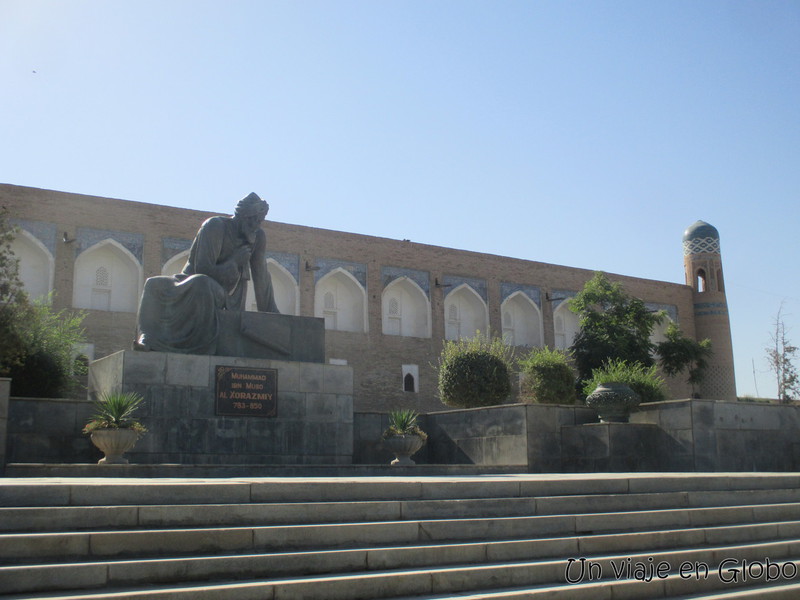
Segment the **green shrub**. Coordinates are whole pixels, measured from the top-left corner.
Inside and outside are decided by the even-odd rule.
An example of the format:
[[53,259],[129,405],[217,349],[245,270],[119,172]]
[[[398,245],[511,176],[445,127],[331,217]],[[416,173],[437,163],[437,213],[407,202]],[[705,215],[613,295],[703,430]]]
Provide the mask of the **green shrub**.
[[468,408],[501,404],[509,395],[511,391],[510,377],[511,349],[499,339],[490,340],[479,334],[473,339],[455,341],[446,341],[439,360],[438,371],[438,389],[441,400],[449,406]]
[[75,376],[85,373],[85,365],[76,359],[75,348],[86,341],[82,323],[86,313],[65,310],[55,311],[51,308],[51,297],[38,300],[20,309],[15,327],[19,335],[24,353],[20,359],[10,365],[6,371],[11,379],[11,395],[23,397],[56,397],[69,390],[70,386],[75,384]]
[[552,404],[573,404],[578,400],[575,388],[575,374],[569,360],[569,356],[562,350],[552,350],[545,347],[532,349],[529,354],[519,360],[519,364],[523,378],[521,385],[521,394],[524,400],[530,402]]
[[584,396],[588,396],[596,387],[602,383],[619,382],[627,385],[641,397],[641,403],[662,401],[666,399],[664,388],[664,379],[658,374],[656,365],[647,367],[637,362],[630,363],[620,359],[605,362],[602,367],[592,370],[592,378],[585,381],[583,389]]

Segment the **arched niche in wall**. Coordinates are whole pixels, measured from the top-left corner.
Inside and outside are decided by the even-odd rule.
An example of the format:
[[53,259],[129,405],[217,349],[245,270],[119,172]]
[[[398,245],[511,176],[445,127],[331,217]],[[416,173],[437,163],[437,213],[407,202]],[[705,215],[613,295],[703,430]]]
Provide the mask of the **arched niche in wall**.
[[666,341],[666,331],[670,324],[674,322],[670,316],[666,315],[660,324],[655,324],[651,332],[650,339],[651,343],[655,344]]
[[666,332],[671,323],[677,324],[678,320],[678,315],[677,308],[673,305],[649,302],[645,304],[648,311],[654,313],[659,312],[663,313],[664,317],[660,324],[655,324],[652,329],[649,340],[653,344],[655,344],[666,341]]
[[142,271],[141,266],[131,252],[114,240],[106,239],[94,245],[81,253],[75,261],[74,276],[73,307],[78,308],[123,312],[137,312],[141,287]]
[[175,255],[166,262],[162,268],[161,274],[165,276],[172,276],[182,272],[189,255],[189,250],[185,250]]
[[[267,258],[267,268],[271,278],[276,305],[280,314],[299,315],[299,291],[297,283],[291,273],[283,266],[279,262],[272,258]],[[251,284],[248,288],[246,304],[247,310],[256,311],[257,309],[255,294]]]
[[503,338],[506,344],[516,346],[541,347],[543,343],[542,332],[542,316],[539,307],[523,292],[518,291],[506,298],[501,307],[501,313],[503,332]]
[[447,294],[444,301],[445,319],[445,339],[454,340],[472,338],[479,332],[488,335],[488,310],[486,304],[477,292],[467,284],[462,284]]
[[20,229],[11,244],[11,250],[19,261],[19,276],[29,297],[34,300],[46,297],[53,289],[54,266],[55,262],[52,254],[43,243],[24,229]]
[[564,300],[555,309],[553,315],[554,323],[555,345],[557,349],[568,349],[572,344],[575,337],[580,329],[578,316],[568,308],[568,300]]
[[322,277],[315,285],[315,316],[323,318],[325,322],[325,329],[332,330],[358,332],[367,332],[367,306],[366,291],[354,276],[342,268],[336,268]]
[[425,293],[416,282],[407,277],[400,277],[391,282],[384,290],[382,296],[382,330],[384,334],[410,337],[431,338],[430,311],[430,304]]

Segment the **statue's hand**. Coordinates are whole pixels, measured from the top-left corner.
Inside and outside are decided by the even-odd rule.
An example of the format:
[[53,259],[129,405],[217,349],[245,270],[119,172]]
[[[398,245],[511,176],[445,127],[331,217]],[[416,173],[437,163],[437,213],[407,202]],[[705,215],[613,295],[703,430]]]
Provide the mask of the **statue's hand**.
[[252,248],[249,246],[241,246],[234,254],[234,261],[237,265],[237,266],[241,267],[249,263],[252,252]]

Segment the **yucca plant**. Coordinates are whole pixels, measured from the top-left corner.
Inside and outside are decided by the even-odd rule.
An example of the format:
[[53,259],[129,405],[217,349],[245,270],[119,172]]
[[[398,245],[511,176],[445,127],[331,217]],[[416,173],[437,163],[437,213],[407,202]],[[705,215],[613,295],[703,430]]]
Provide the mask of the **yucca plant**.
[[147,431],[145,427],[133,417],[143,400],[142,396],[134,392],[115,392],[102,395],[100,399],[94,402],[94,414],[82,431],[88,434],[99,429],[132,429],[141,435]]
[[416,435],[427,441],[427,435],[418,425],[419,412],[411,409],[402,409],[389,412],[389,426],[383,433],[383,438],[400,435]]

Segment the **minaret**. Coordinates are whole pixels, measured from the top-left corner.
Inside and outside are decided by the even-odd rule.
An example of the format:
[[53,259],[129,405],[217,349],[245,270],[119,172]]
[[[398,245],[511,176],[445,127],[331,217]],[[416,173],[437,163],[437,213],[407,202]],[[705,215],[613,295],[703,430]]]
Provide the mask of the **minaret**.
[[697,221],[686,230],[683,237],[683,245],[686,282],[692,289],[696,339],[701,340],[707,338],[711,340],[713,353],[699,390],[700,397],[706,399],[736,400],[736,391],[731,334],[721,259],[719,233],[715,227],[703,221]]

